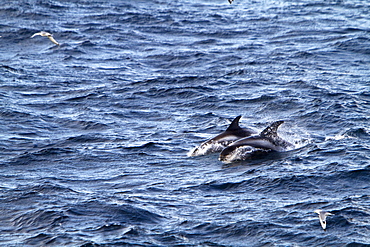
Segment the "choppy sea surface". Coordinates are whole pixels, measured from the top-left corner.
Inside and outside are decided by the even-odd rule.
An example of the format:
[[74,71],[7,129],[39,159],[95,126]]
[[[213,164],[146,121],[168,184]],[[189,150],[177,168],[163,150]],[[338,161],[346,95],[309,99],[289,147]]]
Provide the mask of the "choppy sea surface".
[[[22,1],[8,0],[0,4],[0,155],[0,246],[352,246],[370,246],[370,1],[360,0],[236,0],[230,5],[227,0],[109,0],[28,0]],[[242,114],[241,126],[261,130],[273,121],[285,120],[279,131],[282,137],[300,144],[296,149],[267,157],[230,164],[219,162],[217,154],[187,158],[187,152],[204,141],[224,131],[232,119]],[[327,217],[327,232],[321,228],[315,209],[323,209],[336,215]],[[38,31],[49,31],[61,46],[54,45],[47,37],[30,37]]]

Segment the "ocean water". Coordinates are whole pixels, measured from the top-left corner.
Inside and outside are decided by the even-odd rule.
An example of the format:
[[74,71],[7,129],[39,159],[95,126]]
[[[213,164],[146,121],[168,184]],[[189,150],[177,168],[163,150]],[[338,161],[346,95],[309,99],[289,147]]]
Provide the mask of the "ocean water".
[[[230,5],[227,0],[127,0],[123,1],[31,0],[18,1],[10,0],[0,4],[0,125],[0,234],[0,246],[351,246],[370,246],[370,3],[364,0],[236,0]],[[279,131],[280,135],[297,145],[297,149],[252,160],[229,164],[220,163],[217,154],[187,158],[187,152],[204,141],[224,131],[232,119],[242,114],[241,126],[261,130],[273,121],[285,120]],[[336,214],[327,218],[327,232],[321,228],[315,209],[322,209]],[[46,37],[29,38],[38,31],[49,31],[61,46],[56,46]]]

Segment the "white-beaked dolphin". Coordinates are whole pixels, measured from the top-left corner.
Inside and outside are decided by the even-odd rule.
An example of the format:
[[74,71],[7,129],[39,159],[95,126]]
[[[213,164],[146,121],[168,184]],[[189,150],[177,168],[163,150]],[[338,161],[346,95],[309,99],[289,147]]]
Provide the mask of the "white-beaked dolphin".
[[204,142],[197,147],[192,150],[188,154],[188,156],[195,156],[204,155],[212,153],[221,151],[230,144],[240,139],[256,134],[256,131],[248,128],[241,128],[239,125],[239,121],[242,116],[237,116],[232,122],[226,130],[222,133],[216,136],[211,139]]
[[36,33],[31,36],[31,38],[32,38],[39,35],[39,36],[48,37],[50,41],[54,43],[56,45],[61,45],[53,38],[52,34],[49,33],[44,31],[43,31]]
[[313,211],[319,215],[319,217],[320,223],[323,229],[326,230],[326,217],[328,216],[335,215],[329,212],[324,211],[320,209],[316,209],[318,210]]
[[223,149],[218,159],[226,163],[230,163],[236,161],[243,160],[251,158],[255,155],[266,152],[277,151],[284,151],[291,147],[294,147],[294,145],[284,140],[278,136],[277,131],[278,127],[285,121],[278,121],[273,123],[262,131],[259,135],[255,135],[240,139],[232,143]]

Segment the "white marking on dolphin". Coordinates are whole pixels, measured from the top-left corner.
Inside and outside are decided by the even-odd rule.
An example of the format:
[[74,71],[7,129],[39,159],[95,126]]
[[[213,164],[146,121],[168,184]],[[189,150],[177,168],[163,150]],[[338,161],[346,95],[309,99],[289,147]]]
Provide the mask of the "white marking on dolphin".
[[204,155],[216,152],[222,151],[225,147],[234,142],[242,138],[250,136],[257,133],[253,130],[248,128],[241,128],[239,125],[239,121],[242,116],[237,116],[232,122],[226,130],[222,133],[216,136],[211,139],[204,142],[197,147],[196,147],[188,153],[188,156],[195,156]]
[[326,230],[326,217],[328,216],[335,215],[329,212],[324,211],[320,209],[316,209],[318,210],[313,211],[319,215],[319,217],[320,223],[323,229]]
[[218,159],[226,163],[230,163],[235,161],[248,159],[253,157],[254,155],[262,153],[274,151],[278,151],[278,152],[287,150],[289,148],[294,147],[294,145],[284,140],[278,136],[277,131],[278,127],[285,121],[278,121],[273,123],[265,129],[258,135],[243,138],[232,143],[223,149]]

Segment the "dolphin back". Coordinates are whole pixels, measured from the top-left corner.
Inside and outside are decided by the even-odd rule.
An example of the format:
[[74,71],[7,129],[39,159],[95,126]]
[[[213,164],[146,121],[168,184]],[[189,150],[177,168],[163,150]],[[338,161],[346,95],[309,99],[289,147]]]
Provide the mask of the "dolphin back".
[[274,122],[269,126],[262,131],[260,135],[261,137],[265,137],[271,139],[278,137],[277,130],[282,123],[284,123],[284,121],[280,120],[282,121],[278,121]]
[[280,137],[278,136],[277,131],[280,125],[284,123],[285,122],[281,120],[279,121],[273,122],[273,123],[261,132],[260,136],[266,138],[272,143],[276,146],[281,148],[282,149],[286,149],[289,147],[294,147],[294,145],[284,140]]
[[241,115],[239,116],[237,116],[232,122],[226,130],[227,131],[235,131],[241,129],[239,125],[239,121],[241,117]]
[[235,139],[238,139],[250,136],[258,133],[252,129],[248,128],[242,128],[239,126],[239,122],[241,118],[241,116],[239,116],[235,118],[226,130],[226,131],[221,134],[222,135],[233,135],[239,137]]

